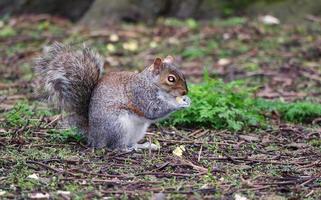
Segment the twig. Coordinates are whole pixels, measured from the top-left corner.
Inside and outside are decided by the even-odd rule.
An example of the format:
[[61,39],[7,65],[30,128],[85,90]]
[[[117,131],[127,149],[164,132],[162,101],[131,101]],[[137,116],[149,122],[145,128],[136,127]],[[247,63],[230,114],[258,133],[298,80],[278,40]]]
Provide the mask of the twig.
[[169,173],[153,172],[145,172],[141,173],[135,174],[136,176],[147,175],[153,175],[157,176],[170,177],[175,176],[188,177],[192,176],[192,174],[188,174],[176,173]]
[[194,136],[201,132],[204,130],[202,129],[197,129],[197,130],[188,135],[188,137],[196,137]]
[[202,151],[203,146],[202,144],[198,153],[198,157],[197,161],[200,162]]
[[49,123],[44,126],[44,128],[46,128],[50,126],[54,123],[62,118],[62,115],[58,114],[60,115],[58,115]]
[[26,163],[33,164],[40,166],[46,169],[48,169],[55,172],[56,173],[62,173],[62,171],[60,171],[51,167],[50,166],[40,162],[28,160],[27,162],[26,160]]
[[204,159],[213,160],[228,160],[241,161],[245,161],[257,163],[271,164],[288,165],[305,165],[311,163],[309,162],[287,162],[289,163],[284,162],[268,160],[263,160],[251,159],[244,157],[233,157],[229,156],[231,157],[204,157]]
[[226,145],[233,145],[231,144],[219,142],[213,142],[207,141],[209,142],[204,141],[206,142],[196,141],[192,141],[176,140],[161,139],[157,139],[158,141],[167,143],[172,144],[193,144],[198,145],[211,144]]
[[48,165],[45,164],[40,162],[28,160],[27,162],[26,160],[26,163],[33,164],[35,164],[42,167],[46,169],[48,169],[56,173],[62,174],[66,174],[77,177],[78,175],[79,177],[79,175],[66,171],[61,171],[53,168]]
[[207,173],[208,170],[206,168],[196,165],[190,161],[189,160],[181,159],[179,160],[183,163],[182,164],[189,166],[190,166],[194,169],[197,170],[200,174]]
[[74,169],[70,169],[70,171],[75,171],[80,172],[84,174],[93,175],[101,177],[117,178],[132,178],[126,175],[112,175],[100,173],[89,172],[78,168],[72,168]]

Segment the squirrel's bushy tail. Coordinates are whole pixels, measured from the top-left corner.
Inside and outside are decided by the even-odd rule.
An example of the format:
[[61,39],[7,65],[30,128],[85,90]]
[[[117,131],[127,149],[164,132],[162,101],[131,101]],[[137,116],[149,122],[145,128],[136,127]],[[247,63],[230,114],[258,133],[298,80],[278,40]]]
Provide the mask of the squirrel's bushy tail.
[[51,103],[58,109],[84,117],[88,119],[88,110],[92,91],[100,78],[103,68],[103,60],[99,55],[88,48],[85,47],[80,50],[73,50],[70,46],[66,46],[60,43],[56,42],[51,46],[46,48],[44,54],[39,58],[36,61],[35,71],[37,75],[38,82],[43,93],[50,103]]

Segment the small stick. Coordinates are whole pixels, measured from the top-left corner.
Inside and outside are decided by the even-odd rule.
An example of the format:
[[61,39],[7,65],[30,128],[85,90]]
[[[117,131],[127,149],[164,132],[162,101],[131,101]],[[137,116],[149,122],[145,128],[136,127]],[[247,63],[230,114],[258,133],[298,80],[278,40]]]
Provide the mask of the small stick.
[[200,162],[201,156],[203,145],[201,145],[198,155],[198,160],[197,158],[198,162]]
[[44,126],[44,128],[47,128],[48,127],[57,121],[61,119],[62,115],[57,115],[52,121]]

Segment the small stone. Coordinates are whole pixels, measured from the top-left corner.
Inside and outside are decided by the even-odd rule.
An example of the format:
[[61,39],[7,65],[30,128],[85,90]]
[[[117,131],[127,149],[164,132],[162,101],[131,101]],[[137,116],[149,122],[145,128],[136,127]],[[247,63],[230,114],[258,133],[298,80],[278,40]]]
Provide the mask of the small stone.
[[29,175],[27,178],[37,180],[39,180],[39,176],[38,175],[34,173],[34,174]]
[[223,66],[229,65],[231,62],[230,60],[226,58],[221,58],[223,59],[219,59],[217,63],[218,65]]
[[33,194],[29,194],[29,198],[32,199],[49,199],[50,197],[51,196],[47,193],[31,193]]
[[269,25],[275,25],[280,24],[280,23],[279,19],[271,15],[266,15],[259,18],[259,20],[263,23]]

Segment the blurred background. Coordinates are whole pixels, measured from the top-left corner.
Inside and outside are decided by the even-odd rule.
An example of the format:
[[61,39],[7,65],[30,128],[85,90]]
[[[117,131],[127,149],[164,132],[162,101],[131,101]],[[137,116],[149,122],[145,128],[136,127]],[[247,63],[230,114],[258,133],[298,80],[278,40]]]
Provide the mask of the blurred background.
[[318,101],[320,80],[321,30],[321,0],[313,0],[180,0],[80,0],[76,1],[68,0],[1,0],[0,5],[0,42],[2,47],[0,58],[0,74],[7,81],[31,81],[33,75],[32,71],[33,59],[41,52],[43,47],[56,40],[69,44],[80,44],[85,43],[97,49],[105,58],[105,70],[140,70],[149,64],[157,56],[174,55],[180,66],[191,82],[201,82],[205,67],[212,77],[219,77],[225,81],[229,81],[241,79],[246,81],[248,85],[259,87],[257,96],[267,98],[282,98],[286,100],[311,99]]
[[255,15],[269,14],[273,15],[285,22],[291,22],[295,23],[302,22],[309,15],[320,15],[321,11],[321,1],[317,0],[230,0],[228,1],[220,0],[155,0],[151,1],[147,0],[80,0],[76,1],[70,0],[50,0],[46,1],[38,0],[2,0],[0,3],[0,15],[5,15],[10,14],[17,15],[29,13],[33,14],[38,13],[55,15],[67,18],[74,22],[82,22],[86,24],[105,25],[106,23],[123,21],[130,22],[146,21],[150,23],[155,21],[159,17],[174,17],[182,19],[190,18],[201,19],[211,19],[215,17],[224,17],[238,15],[257,16]]

